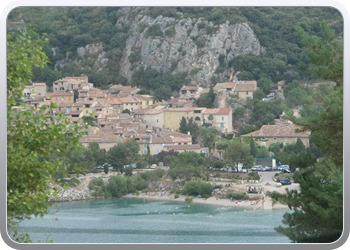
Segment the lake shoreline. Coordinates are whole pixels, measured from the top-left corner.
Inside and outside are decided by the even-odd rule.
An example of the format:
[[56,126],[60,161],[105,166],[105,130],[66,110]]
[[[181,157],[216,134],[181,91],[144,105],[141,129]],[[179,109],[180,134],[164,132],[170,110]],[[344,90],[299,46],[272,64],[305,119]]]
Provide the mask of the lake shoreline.
[[262,210],[275,209],[285,209],[289,206],[278,203],[272,206],[272,201],[270,197],[265,197],[264,200],[237,200],[223,199],[212,197],[206,198],[208,199],[202,198],[197,198],[193,197],[193,201],[188,203],[185,200],[186,197],[190,197],[192,196],[180,195],[179,194],[179,198],[174,198],[174,195],[158,195],[154,192],[146,194],[140,194],[139,196],[132,194],[125,195],[123,198],[129,198],[146,199],[156,201],[170,201],[181,202],[191,204],[191,203],[198,204],[202,204],[219,206],[227,208],[235,208],[233,207],[240,208],[238,207],[245,208],[250,208],[255,210],[258,209]]

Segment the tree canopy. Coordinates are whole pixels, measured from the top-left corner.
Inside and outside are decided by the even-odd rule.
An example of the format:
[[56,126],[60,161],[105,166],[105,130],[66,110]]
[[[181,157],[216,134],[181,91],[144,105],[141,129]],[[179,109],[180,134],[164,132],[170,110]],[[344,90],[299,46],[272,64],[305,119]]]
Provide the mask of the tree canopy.
[[[78,124],[71,124],[67,118],[59,113],[55,118],[47,118],[45,113],[49,112],[44,104],[39,110],[32,109],[21,103],[17,103],[15,100],[20,97],[25,85],[31,81],[33,68],[38,67],[44,67],[47,62],[47,57],[42,50],[44,40],[36,35],[30,28],[16,33],[12,33],[7,36],[7,137],[7,218],[8,228],[10,235],[15,241],[24,242],[32,242],[27,234],[18,234],[16,227],[17,222],[24,219],[28,219],[32,216],[38,216],[42,217],[46,214],[51,203],[49,201],[51,187],[50,185],[55,182],[54,177],[57,172],[67,172],[68,166],[59,161],[53,163],[45,161],[38,161],[49,154],[53,154],[57,152],[64,152],[72,147],[79,145],[79,137],[82,135],[81,128]],[[26,111],[18,111],[15,109],[11,109],[11,105],[19,105],[26,107]],[[58,190],[54,188],[54,196]],[[74,170],[79,172],[79,168]]]
[[271,193],[272,198],[288,205],[292,212],[284,215],[283,222],[287,227],[278,226],[276,230],[286,235],[294,242],[315,242],[322,243],[335,241],[342,235],[343,229],[343,61],[343,45],[337,40],[325,21],[321,23],[324,36],[323,40],[319,37],[309,35],[300,26],[296,29],[307,49],[309,58],[312,63],[307,69],[324,79],[338,83],[329,94],[322,97],[323,106],[318,109],[311,108],[308,114],[301,109],[301,118],[294,117],[292,112],[288,112],[288,119],[301,127],[301,131],[311,130],[312,132],[309,138],[324,153],[325,157],[316,162],[316,157],[310,157],[310,151],[300,153],[298,157],[294,156],[289,159],[298,163],[300,170],[293,175],[294,179],[300,183],[300,192],[293,190],[289,191],[285,194]]

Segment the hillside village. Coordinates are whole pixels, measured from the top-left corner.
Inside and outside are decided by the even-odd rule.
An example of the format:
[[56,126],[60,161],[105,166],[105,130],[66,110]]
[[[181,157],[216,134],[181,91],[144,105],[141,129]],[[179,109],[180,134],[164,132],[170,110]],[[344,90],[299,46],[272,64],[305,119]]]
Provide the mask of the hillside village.
[[[78,123],[79,119],[83,122],[89,121],[93,124],[87,128],[87,134],[80,138],[81,144],[86,147],[92,142],[97,142],[101,148],[107,151],[113,146],[123,144],[128,138],[133,138],[140,143],[140,155],[154,155],[164,151],[186,152],[191,151],[208,155],[210,150],[201,143],[193,144],[191,133],[180,133],[179,129],[182,116],[188,122],[191,118],[199,126],[213,127],[225,135],[239,136],[233,126],[233,108],[228,108],[224,100],[218,103],[219,108],[209,108],[197,107],[194,103],[202,94],[210,92],[206,88],[195,86],[183,86],[177,95],[167,101],[157,102],[151,95],[137,94],[140,90],[136,87],[117,85],[110,86],[107,90],[96,89],[93,83],[89,83],[88,77],[67,77],[57,80],[53,83],[52,92],[49,92],[46,83],[35,83],[26,86],[23,91],[24,101],[30,107],[38,109],[44,105],[49,108],[53,102],[59,107],[47,112],[47,117],[54,117],[59,114],[65,114],[71,123]],[[285,144],[297,141],[298,136],[307,148],[309,145],[309,132],[295,134],[294,126],[288,121],[281,119],[275,119],[275,125],[263,125],[260,130],[241,136],[246,137],[262,138],[257,144],[267,147],[274,142],[281,142]],[[256,81],[235,81],[223,83],[217,83],[213,89],[217,95],[225,97],[230,94],[236,95],[242,100],[252,99],[254,91],[258,89]],[[210,154],[221,159],[222,151],[214,149]],[[283,81],[277,85],[280,91],[283,86]],[[19,110],[23,110],[23,106],[13,106]],[[295,116],[299,111],[295,110]]]

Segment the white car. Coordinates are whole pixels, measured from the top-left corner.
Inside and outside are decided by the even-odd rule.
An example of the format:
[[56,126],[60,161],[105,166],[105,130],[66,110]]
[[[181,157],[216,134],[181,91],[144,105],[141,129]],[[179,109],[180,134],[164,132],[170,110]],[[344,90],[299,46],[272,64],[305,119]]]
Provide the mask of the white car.
[[269,93],[271,94],[267,95],[267,98],[274,97],[276,95],[273,93]]

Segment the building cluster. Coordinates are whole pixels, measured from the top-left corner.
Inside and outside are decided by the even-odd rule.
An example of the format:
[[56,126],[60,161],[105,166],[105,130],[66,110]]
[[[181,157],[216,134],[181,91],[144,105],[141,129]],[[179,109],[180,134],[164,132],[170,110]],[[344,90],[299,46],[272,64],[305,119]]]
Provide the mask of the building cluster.
[[[178,95],[173,97],[168,101],[158,102],[150,95],[137,94],[140,89],[136,87],[117,85],[110,86],[106,91],[94,87],[92,83],[88,83],[88,77],[66,77],[53,82],[52,91],[48,93],[46,83],[34,83],[23,90],[24,101],[30,106],[37,109],[44,105],[50,107],[54,102],[58,106],[46,115],[53,118],[60,113],[66,115],[73,124],[87,119],[93,123],[89,128],[84,136],[79,140],[85,146],[92,142],[97,142],[102,148],[107,150],[115,145],[119,145],[129,138],[135,138],[140,144],[140,155],[149,154],[153,155],[165,151],[173,150],[178,152],[193,151],[200,153],[208,153],[208,149],[199,144],[192,144],[192,136],[188,133],[184,134],[178,132],[183,116],[187,122],[191,120],[199,126],[211,126],[226,134],[233,132],[232,108],[222,108],[212,109],[196,107],[193,101],[210,90],[195,86],[183,86],[180,90]],[[243,99],[253,98],[253,93],[257,88],[256,81],[238,81],[234,82],[218,83],[214,88],[214,92],[226,91]],[[277,127],[270,125],[265,125],[258,131],[251,134],[252,136],[268,138],[265,146],[274,141],[291,142],[287,134],[294,134],[292,126],[281,125]],[[21,110],[23,107],[12,107]],[[308,146],[308,140],[303,143]]]

